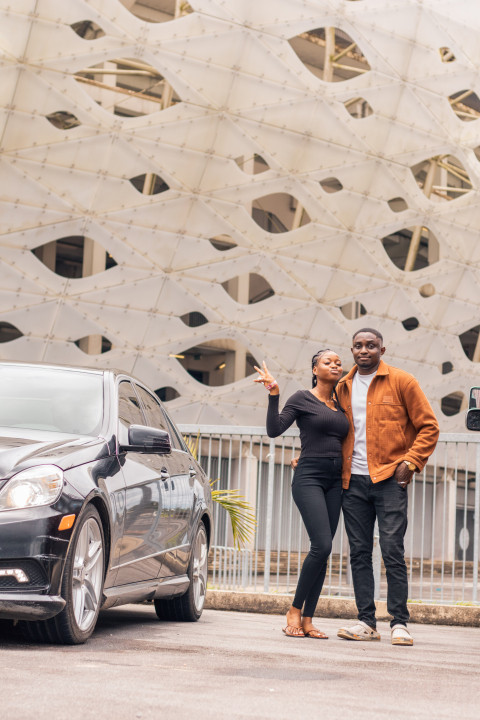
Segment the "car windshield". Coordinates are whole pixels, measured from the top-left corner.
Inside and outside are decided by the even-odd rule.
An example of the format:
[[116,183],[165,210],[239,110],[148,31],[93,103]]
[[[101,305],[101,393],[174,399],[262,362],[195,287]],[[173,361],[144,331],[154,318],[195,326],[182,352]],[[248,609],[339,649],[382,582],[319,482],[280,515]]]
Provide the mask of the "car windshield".
[[13,366],[5,365],[0,367],[0,426],[96,436],[101,428],[103,416],[103,377],[101,373],[28,366]]

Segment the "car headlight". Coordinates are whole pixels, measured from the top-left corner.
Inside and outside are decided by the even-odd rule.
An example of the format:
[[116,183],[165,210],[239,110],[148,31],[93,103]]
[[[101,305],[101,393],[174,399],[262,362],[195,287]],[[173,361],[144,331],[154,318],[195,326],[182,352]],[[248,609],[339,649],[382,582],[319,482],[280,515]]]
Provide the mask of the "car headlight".
[[0,510],[21,509],[51,504],[57,500],[62,490],[63,484],[63,471],[55,465],[41,465],[19,472],[8,481],[0,492]]

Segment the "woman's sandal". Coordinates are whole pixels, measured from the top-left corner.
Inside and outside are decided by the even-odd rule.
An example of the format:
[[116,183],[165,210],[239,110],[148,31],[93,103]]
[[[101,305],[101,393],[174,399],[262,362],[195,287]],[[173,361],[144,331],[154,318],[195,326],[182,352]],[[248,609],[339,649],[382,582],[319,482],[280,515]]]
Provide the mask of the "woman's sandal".
[[315,628],[311,629],[311,630],[304,632],[304,636],[309,638],[316,639],[328,639],[328,635],[327,635],[321,631]]
[[302,627],[287,625],[286,627],[282,629],[282,632],[288,637],[302,638],[305,637],[305,634]]

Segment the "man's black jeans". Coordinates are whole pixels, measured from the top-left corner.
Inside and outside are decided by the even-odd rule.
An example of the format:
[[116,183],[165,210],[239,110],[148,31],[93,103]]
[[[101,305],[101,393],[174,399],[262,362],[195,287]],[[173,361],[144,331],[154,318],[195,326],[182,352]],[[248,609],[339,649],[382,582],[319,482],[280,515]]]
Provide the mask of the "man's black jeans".
[[364,622],[372,628],[376,627],[372,557],[375,518],[378,518],[380,545],[386,571],[388,589],[387,594],[387,610],[392,617],[391,626],[398,623],[406,624],[409,619],[409,613],[407,608],[408,586],[407,570],[404,557],[404,537],[407,527],[408,493],[392,477],[374,484],[368,475],[360,475],[352,474],[348,490],[343,490],[342,503],[345,524],[350,546],[350,557],[355,596],[358,612],[358,619]]

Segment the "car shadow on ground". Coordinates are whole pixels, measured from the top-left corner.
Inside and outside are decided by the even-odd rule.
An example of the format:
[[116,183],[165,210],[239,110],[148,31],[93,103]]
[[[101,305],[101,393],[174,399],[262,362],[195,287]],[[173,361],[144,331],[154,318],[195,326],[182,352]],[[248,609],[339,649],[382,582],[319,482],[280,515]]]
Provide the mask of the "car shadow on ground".
[[0,619],[0,647],[4,647],[6,645],[18,645],[19,643],[23,644],[26,642],[19,627],[11,620]]
[[111,631],[118,627],[119,629],[141,625],[147,625],[172,624],[161,620],[157,617],[153,603],[141,603],[137,605],[132,604],[118,608],[114,608],[100,612],[95,631],[95,635],[105,630]]
[[[100,612],[92,638],[101,639],[123,629],[129,629],[141,626],[147,627],[171,626],[171,622],[158,620],[153,603],[142,603],[137,605],[130,605],[119,608],[111,609]],[[0,619],[0,648],[11,646],[19,646],[46,647],[55,643],[35,643],[25,638],[21,629],[21,625],[11,620]]]

